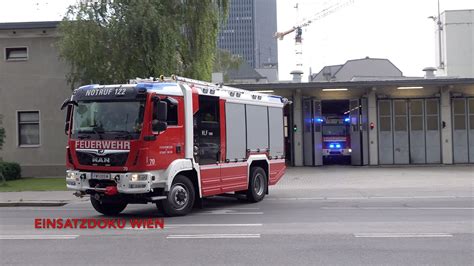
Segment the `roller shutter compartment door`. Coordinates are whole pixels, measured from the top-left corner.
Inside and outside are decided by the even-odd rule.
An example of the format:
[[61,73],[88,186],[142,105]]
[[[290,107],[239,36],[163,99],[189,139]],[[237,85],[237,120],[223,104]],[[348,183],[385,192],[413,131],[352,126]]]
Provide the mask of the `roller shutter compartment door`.
[[466,163],[469,161],[468,156],[468,137],[466,107],[466,98],[458,98],[452,99],[453,137],[453,155],[454,163]]
[[424,99],[414,99],[409,101],[409,106],[410,140],[410,164],[426,164],[426,153],[425,138],[424,115]]
[[379,164],[394,164],[393,155],[393,142],[392,119],[392,104],[391,100],[378,100],[378,124],[377,128],[378,130],[378,140],[379,160]]

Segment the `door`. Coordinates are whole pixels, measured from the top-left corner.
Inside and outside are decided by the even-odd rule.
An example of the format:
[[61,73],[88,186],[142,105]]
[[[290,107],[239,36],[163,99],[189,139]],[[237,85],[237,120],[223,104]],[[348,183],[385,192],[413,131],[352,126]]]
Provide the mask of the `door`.
[[425,132],[424,127],[424,99],[413,99],[409,101],[409,121],[410,125],[409,130],[410,138],[410,164],[425,164],[426,162]]
[[302,107],[303,117],[303,153],[304,159],[303,157],[304,162],[303,162],[305,166],[314,166],[313,153],[313,127],[312,104],[312,99],[303,99]]
[[470,163],[474,163],[474,98],[468,98],[468,105],[469,105],[468,109],[468,113],[469,119],[468,118],[469,124],[469,150],[469,161]]
[[454,163],[468,163],[469,160],[468,155],[469,150],[468,145],[468,137],[466,107],[466,98],[452,98],[453,130],[453,155]]
[[351,165],[361,165],[362,163],[361,135],[360,119],[361,113],[361,107],[359,99],[350,100],[349,108],[350,112],[350,140],[352,152],[351,155]]
[[324,119],[322,115],[322,108],[321,101],[319,100],[314,100],[313,103],[314,108],[313,109],[313,122],[314,128],[313,139],[314,147],[314,165],[319,166],[323,165],[322,152],[323,147],[322,146],[322,125],[321,125]]
[[393,137],[394,157],[394,164],[409,164],[409,145],[408,122],[408,109],[407,100],[393,100],[394,120],[394,133]]
[[440,122],[440,117],[439,112],[440,108],[439,99],[426,99],[425,104],[425,124],[426,132],[425,130],[426,152],[426,164],[437,164],[441,163],[441,145]]
[[221,193],[221,168],[219,164],[220,146],[220,142],[221,138],[220,133],[220,126],[219,97],[204,96],[199,96],[199,111],[194,116],[194,128],[195,160],[200,164],[201,188],[203,196],[207,196]]
[[393,164],[394,161],[393,156],[393,143],[392,120],[392,107],[391,100],[378,100],[378,134],[379,164]]
[[361,109],[360,114],[361,112],[360,120],[361,130],[362,138],[361,136],[362,156],[362,165],[368,165],[369,163],[369,139],[368,132],[369,128],[368,113],[368,99],[366,98],[362,98],[361,101]]

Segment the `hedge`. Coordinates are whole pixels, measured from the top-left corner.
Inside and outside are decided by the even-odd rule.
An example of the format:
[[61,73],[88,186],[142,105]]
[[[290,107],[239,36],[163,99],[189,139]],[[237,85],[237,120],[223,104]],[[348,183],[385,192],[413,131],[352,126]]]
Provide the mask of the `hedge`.
[[18,163],[6,162],[0,162],[0,173],[2,173],[6,181],[7,180],[12,180],[21,178],[21,168],[19,164]]

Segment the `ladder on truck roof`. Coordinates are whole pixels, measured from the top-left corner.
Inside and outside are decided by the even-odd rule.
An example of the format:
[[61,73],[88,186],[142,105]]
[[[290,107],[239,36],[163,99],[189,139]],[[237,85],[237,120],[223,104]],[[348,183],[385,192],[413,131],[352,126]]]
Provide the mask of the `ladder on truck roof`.
[[264,94],[259,92],[245,90],[220,84],[216,84],[204,81],[197,80],[174,75],[170,77],[166,77],[162,75],[158,78],[153,77],[142,79],[143,78],[130,79],[129,82],[131,84],[136,84],[142,82],[182,82],[195,85],[198,87],[210,87],[216,90],[240,93],[240,94],[249,93],[268,96],[268,94]]
[[252,100],[258,100],[276,98],[285,105],[293,103],[286,98],[281,96],[267,94],[254,91],[243,90],[243,89],[233,87],[225,86],[221,84],[214,84],[209,82],[192,79],[174,75],[170,77],[166,77],[162,75],[159,78],[151,77],[147,79],[138,78],[129,80],[129,84],[135,84],[149,82],[153,83],[154,82],[181,82],[194,85],[204,93],[207,93],[208,89],[210,90],[213,95],[212,90],[216,91],[227,92],[232,97],[240,97],[244,94],[250,96]]

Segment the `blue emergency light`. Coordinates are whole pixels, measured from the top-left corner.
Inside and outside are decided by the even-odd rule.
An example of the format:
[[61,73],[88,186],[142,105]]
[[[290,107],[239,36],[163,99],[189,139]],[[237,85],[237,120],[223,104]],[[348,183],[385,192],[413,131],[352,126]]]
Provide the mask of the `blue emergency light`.
[[348,117],[344,119],[344,122],[350,122],[350,118]]
[[330,149],[339,148],[337,149],[341,148],[341,144],[337,143],[331,143],[329,146]]

